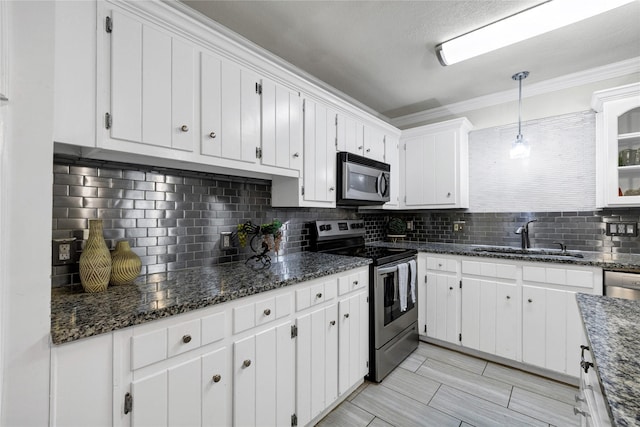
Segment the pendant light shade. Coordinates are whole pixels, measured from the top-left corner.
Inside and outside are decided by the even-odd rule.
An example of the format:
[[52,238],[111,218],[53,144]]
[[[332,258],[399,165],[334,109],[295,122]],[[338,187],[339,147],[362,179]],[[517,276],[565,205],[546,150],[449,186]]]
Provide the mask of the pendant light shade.
[[524,139],[521,130],[521,116],[522,94],[522,80],[528,77],[529,73],[528,71],[524,71],[516,73],[511,78],[519,82],[519,96],[518,119],[518,134],[511,145],[510,154],[510,159],[528,158],[530,153],[530,146],[527,140]]

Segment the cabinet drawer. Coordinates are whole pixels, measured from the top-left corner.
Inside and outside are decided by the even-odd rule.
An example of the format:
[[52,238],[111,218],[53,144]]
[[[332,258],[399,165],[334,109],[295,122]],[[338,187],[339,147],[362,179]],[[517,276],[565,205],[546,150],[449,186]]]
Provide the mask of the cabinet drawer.
[[517,276],[517,269],[515,265],[476,261],[470,261],[462,260],[462,273],[465,274],[496,278],[515,280]]
[[160,329],[147,333],[132,337],[131,346],[131,362],[133,370],[143,367],[162,360],[166,359],[167,355],[167,332],[165,327]]
[[202,318],[201,323],[201,329],[202,333],[201,338],[201,344],[206,345],[223,339],[226,331],[226,312],[221,312],[219,313],[213,314]]
[[235,334],[249,329],[255,327],[255,303],[250,303],[234,308],[233,311],[233,333]]
[[432,270],[444,271],[449,272],[455,273],[457,270],[457,262],[455,259],[436,257],[427,257],[427,269]]
[[168,349],[168,357],[172,357],[190,350],[200,347],[201,339],[200,319],[195,319],[172,326],[167,329]]
[[259,325],[264,324],[276,319],[276,312],[275,297],[272,297],[255,303],[255,322],[256,326]]
[[594,288],[594,271],[572,269],[532,266],[523,266],[523,281],[561,285],[575,287]]
[[340,277],[338,281],[338,294],[343,295],[350,292],[362,289],[367,287],[368,283],[368,275],[361,273],[355,273],[347,276]]

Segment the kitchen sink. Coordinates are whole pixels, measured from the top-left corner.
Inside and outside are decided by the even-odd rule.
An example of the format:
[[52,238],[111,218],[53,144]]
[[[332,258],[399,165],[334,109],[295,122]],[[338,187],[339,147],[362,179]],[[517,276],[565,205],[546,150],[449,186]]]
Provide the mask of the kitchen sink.
[[549,249],[523,249],[508,247],[477,247],[472,250],[476,252],[499,254],[511,254],[533,256],[557,256],[566,257],[583,258],[582,254],[574,252],[565,251]]

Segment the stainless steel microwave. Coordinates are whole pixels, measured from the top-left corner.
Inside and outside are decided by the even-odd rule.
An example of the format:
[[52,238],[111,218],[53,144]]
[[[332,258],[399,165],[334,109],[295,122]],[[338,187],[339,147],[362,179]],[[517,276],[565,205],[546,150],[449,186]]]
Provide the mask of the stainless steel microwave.
[[337,152],[337,196],[336,201],[337,205],[346,205],[350,206],[384,204],[390,200],[390,165],[386,163],[380,162],[347,152]]

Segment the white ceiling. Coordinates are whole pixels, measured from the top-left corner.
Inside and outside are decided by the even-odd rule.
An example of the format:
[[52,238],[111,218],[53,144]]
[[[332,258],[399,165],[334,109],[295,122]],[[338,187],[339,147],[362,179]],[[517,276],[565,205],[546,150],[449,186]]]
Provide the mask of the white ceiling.
[[434,51],[437,44],[543,2],[539,0],[353,1],[225,1],[183,0],[184,3],[385,116],[392,118],[518,87],[511,77],[517,71],[527,70],[531,73],[525,85],[640,56],[640,0],[606,13],[526,41],[447,67],[440,66]]

